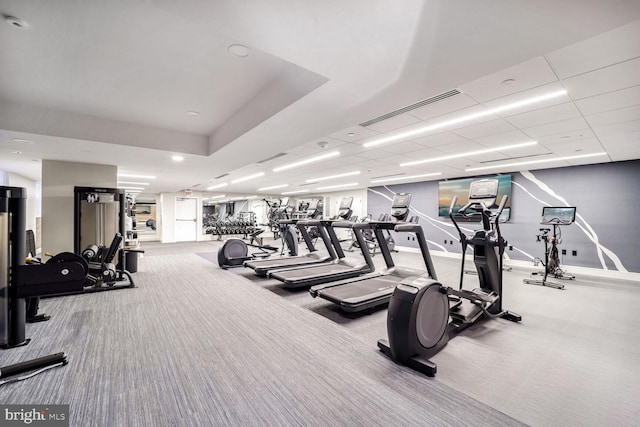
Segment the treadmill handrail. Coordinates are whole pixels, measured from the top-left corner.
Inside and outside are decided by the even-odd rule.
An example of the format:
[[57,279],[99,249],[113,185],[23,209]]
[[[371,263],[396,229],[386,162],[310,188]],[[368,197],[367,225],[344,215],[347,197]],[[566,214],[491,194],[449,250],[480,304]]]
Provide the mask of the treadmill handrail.
[[331,226],[337,228],[353,228],[358,224],[348,221],[335,221],[331,223]]
[[438,280],[433,262],[431,258],[427,243],[424,234],[423,230],[421,225],[417,224],[398,224],[394,229],[395,231],[400,232],[411,232],[415,233],[421,250],[421,254],[426,267],[428,276],[434,280]]

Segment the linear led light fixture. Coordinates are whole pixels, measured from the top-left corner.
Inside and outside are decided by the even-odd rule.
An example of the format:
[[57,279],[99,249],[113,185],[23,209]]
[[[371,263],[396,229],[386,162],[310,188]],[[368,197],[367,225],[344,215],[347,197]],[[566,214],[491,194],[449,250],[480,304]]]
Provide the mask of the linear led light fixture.
[[209,198],[211,199],[217,199],[226,197],[226,195],[216,195],[218,196],[213,196]]
[[479,112],[470,114],[438,123],[428,125],[412,130],[374,140],[363,144],[363,147],[371,147],[390,142],[394,142],[419,135],[435,130],[498,113],[533,104],[558,97],[567,94],[567,90],[563,89],[557,91],[516,102],[493,108]]
[[298,167],[301,166],[323,160],[333,157],[337,156],[341,153],[338,151],[335,151],[318,156],[310,158],[279,167],[273,169],[274,172],[277,172]]
[[568,156],[555,158],[536,160],[505,164],[487,166],[477,167],[465,169],[467,172],[490,169],[507,167],[511,167],[534,164],[555,162],[559,161],[570,160],[593,157],[607,155],[607,152],[597,152],[599,153],[594,153],[582,155]]
[[123,189],[128,190],[143,190],[146,188],[142,187],[122,187]]
[[280,193],[283,195],[288,195],[292,194],[305,193],[310,191],[307,189],[305,190],[299,190],[286,192]]
[[282,185],[277,185],[266,187],[260,188],[256,190],[258,191],[263,191],[275,189],[287,187],[289,185],[287,184],[280,184]]
[[384,178],[371,180],[372,183],[377,183],[382,182],[393,181],[411,179],[419,178],[436,176],[441,175],[441,172],[437,172],[435,173],[431,173],[423,174],[408,176],[404,176],[389,178]]
[[226,183],[221,183],[213,186],[207,187],[207,190],[213,190],[219,188],[221,188],[228,185],[228,183],[224,182]]
[[121,184],[138,185],[149,185],[149,183],[143,182],[138,182],[122,181],[118,181],[119,186]]
[[355,186],[359,185],[357,182],[356,183],[352,183],[336,185],[329,186],[317,187],[317,190],[322,190],[339,188],[346,187]]
[[234,184],[246,181],[260,177],[264,175],[266,173],[262,172],[259,172],[261,173],[258,173],[247,176],[231,181],[232,184]]
[[344,177],[350,176],[357,175],[361,173],[360,171],[356,171],[352,172],[345,173],[329,176],[321,177],[312,179],[308,179],[304,182],[308,183],[312,183],[327,180]]
[[433,158],[408,162],[400,164],[400,166],[411,166],[419,164],[437,162],[457,158],[466,157],[485,154],[494,152],[503,151],[535,145],[538,143],[535,141],[531,141],[529,142],[521,143],[498,147],[462,153],[451,155],[442,156]]
[[120,177],[138,178],[143,179],[153,179],[157,178],[155,176],[141,175],[132,174],[118,173],[117,176]]

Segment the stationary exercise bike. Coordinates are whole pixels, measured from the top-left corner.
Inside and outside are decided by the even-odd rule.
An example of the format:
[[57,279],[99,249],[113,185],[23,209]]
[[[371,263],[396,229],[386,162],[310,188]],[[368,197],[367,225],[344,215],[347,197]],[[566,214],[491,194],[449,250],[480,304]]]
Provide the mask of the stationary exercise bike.
[[[504,195],[495,214],[490,211],[497,198],[498,181],[492,178],[471,182],[468,203],[456,210],[458,214],[466,217],[480,215],[483,229],[476,231],[472,237],[467,237],[457,224],[454,213],[457,197],[452,198],[449,215],[460,234],[462,245],[462,257],[460,289],[453,289],[438,282],[434,268],[430,277],[407,278],[397,285],[389,304],[387,322],[388,340],[378,340],[378,348],[395,361],[432,377],[436,375],[437,365],[428,359],[439,352],[453,336],[480,320],[502,318],[515,322],[521,321],[521,316],[502,309],[502,267],[504,250],[506,243],[501,234],[498,220],[508,198]],[[480,286],[473,290],[462,290],[465,253],[468,244],[474,247],[474,261],[478,274]],[[427,247],[425,248],[428,261],[430,257]]]
[[561,268],[557,247],[562,241],[560,225],[570,225],[575,221],[576,207],[543,207],[541,225],[553,225],[553,234],[550,228],[539,228],[540,233],[536,237],[538,242],[543,241],[545,246],[545,257],[544,261],[537,258],[533,261],[536,267],[540,262],[544,267],[544,271],[532,272],[531,277],[523,280],[524,283],[550,287],[557,289],[564,289],[564,285],[547,279],[550,275],[557,279],[570,280],[576,278]]

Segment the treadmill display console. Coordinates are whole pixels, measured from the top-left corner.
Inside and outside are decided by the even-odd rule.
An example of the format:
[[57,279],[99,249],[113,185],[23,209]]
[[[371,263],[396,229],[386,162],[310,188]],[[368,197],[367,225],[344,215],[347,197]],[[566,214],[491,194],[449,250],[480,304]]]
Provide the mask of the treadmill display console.
[[391,214],[397,221],[404,221],[407,217],[409,212],[409,208],[411,200],[411,193],[397,193],[394,197],[392,205]]
[[351,208],[353,201],[353,197],[345,197],[343,198],[342,199],[339,208],[339,210],[346,210],[351,209]]

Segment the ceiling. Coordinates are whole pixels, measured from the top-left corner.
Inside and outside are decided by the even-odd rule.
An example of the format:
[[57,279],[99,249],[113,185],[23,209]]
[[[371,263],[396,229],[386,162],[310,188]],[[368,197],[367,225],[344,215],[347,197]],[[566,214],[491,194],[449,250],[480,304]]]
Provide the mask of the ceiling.
[[[0,21],[0,169],[40,180],[42,159],[117,165],[120,173],[156,176],[152,179],[125,178],[127,182],[146,181],[145,192],[204,191],[215,184],[228,183],[210,194],[244,195],[304,191],[309,195],[377,185],[372,179],[399,178],[398,183],[633,159],[640,158],[640,7],[637,0],[508,2],[496,0],[443,0],[290,2],[285,0],[229,2],[154,0],[66,1],[0,0],[0,14],[21,18],[24,29]],[[276,173],[274,168],[336,151],[340,155]],[[370,148],[362,145],[407,132],[414,133]],[[249,56],[236,56],[229,50],[232,45],[244,45]],[[514,104],[552,93],[558,96],[522,105]],[[306,181],[352,172],[358,174],[317,182]],[[437,158],[432,162],[411,166],[399,166],[406,162]],[[430,99],[455,89],[455,94],[436,101]],[[244,182],[231,182],[258,173],[265,174]],[[538,143],[507,149],[502,147],[533,141]],[[512,165],[533,160],[547,160],[538,164]],[[390,118],[363,125],[390,112]],[[283,188],[261,191],[257,189],[286,184]],[[591,155],[595,156],[561,160],[557,158]],[[181,162],[172,161],[172,155],[184,156]],[[342,184],[355,184],[350,187],[323,188]],[[438,172],[430,177],[410,177]]]

